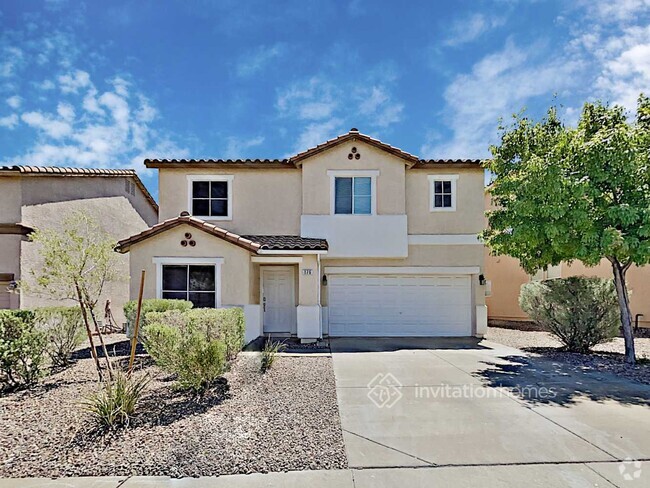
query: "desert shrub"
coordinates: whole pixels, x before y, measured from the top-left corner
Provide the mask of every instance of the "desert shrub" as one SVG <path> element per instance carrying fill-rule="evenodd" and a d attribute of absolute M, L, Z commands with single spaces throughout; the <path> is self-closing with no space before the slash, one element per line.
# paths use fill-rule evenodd
<path fill-rule="evenodd" d="M 275 361 L 277 353 L 285 349 L 285 344 L 279 341 L 275 341 L 267 340 L 262 350 L 261 357 L 261 370 L 263 373 L 270 369 Z"/>
<path fill-rule="evenodd" d="M 71 354 L 83 341 L 86 336 L 80 307 L 48 307 L 35 310 L 35 318 L 38 329 L 43 331 L 47 338 L 47 346 L 46 350 L 53 366 L 63 367 L 69 364 Z"/>
<path fill-rule="evenodd" d="M 193 307 L 193 303 L 189 301 L 168 299 L 146 299 L 142 301 L 141 315 L 139 329 L 143 330 L 147 323 L 147 314 L 154 312 L 164 312 L 170 310 L 188 310 Z M 137 311 L 137 300 L 131 300 L 125 304 L 123 308 L 127 323 L 127 336 L 132 338 Z"/>
<path fill-rule="evenodd" d="M 45 358 L 46 335 L 35 327 L 35 315 L 33 311 L 25 310 L 0 310 L 0 381 L 10 388 L 33 385 L 41 377 Z"/>
<path fill-rule="evenodd" d="M 144 375 L 137 378 L 129 376 L 122 372 L 118 372 L 111 381 L 103 383 L 100 391 L 93 393 L 86 398 L 82 405 L 91 415 L 100 426 L 106 428 L 114 428 L 128 425 L 137 408 L 139 402 L 150 380 L 148 376 Z"/>
<path fill-rule="evenodd" d="M 144 344 L 147 351 L 161 369 L 177 376 L 177 388 L 202 393 L 213 385 L 217 379 L 225 372 L 227 364 L 226 345 L 218 329 L 199 321 L 192 319 L 189 313 L 176 310 L 148 315 L 148 322 L 144 330 Z"/>
<path fill-rule="evenodd" d="M 554 335 L 564 344 L 568 351 L 587 353 L 593 346 L 610 340 L 617 335 L 619 322 L 617 298 L 614 286 L 612 281 L 589 277 L 571 277 L 563 279 L 556 279 L 529 283 L 522 286 L 519 299 L 520 306 L 532 319 Z"/>
<path fill-rule="evenodd" d="M 218 338 L 223 340 L 226 348 L 226 355 L 228 360 L 233 360 L 242 349 L 244 345 L 245 323 L 243 309 L 236 307 L 234 308 L 210 309 L 211 308 L 195 309 L 187 311 L 188 319 L 199 328 L 205 331 L 207 335 L 214 338 Z"/>

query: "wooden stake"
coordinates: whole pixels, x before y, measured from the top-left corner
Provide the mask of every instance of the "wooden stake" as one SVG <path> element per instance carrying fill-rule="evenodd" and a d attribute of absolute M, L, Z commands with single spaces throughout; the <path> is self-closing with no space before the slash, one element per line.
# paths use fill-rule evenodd
<path fill-rule="evenodd" d="M 134 327 L 133 336 L 131 340 L 131 352 L 129 362 L 128 370 L 129 374 L 131 373 L 133 366 L 135 356 L 136 348 L 139 332 L 139 327 L 143 295 L 145 278 L 145 271 L 143 268 L 141 275 L 136 316 Z"/>
<path fill-rule="evenodd" d="M 87 334 L 90 346 L 91 355 L 94 360 L 100 381 L 103 381 L 103 376 L 102 371 L 97 354 L 95 349 L 94 342 L 92 336 L 92 332 L 89 325 L 87 314 L 79 286 L 75 282 L 75 286 L 83 319 Z"/>

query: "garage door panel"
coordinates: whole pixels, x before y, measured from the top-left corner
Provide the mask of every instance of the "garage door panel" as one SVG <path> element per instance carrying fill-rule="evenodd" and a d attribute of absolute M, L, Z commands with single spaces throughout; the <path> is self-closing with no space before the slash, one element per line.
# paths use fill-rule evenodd
<path fill-rule="evenodd" d="M 329 281 L 329 320 L 330 336 L 464 336 L 471 335 L 471 284 L 469 276 L 423 275 L 333 275 Z"/>

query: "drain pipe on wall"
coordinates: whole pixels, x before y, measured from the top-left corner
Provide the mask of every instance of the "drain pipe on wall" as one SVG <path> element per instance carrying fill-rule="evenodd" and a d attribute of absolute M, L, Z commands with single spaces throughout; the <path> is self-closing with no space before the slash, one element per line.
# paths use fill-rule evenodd
<path fill-rule="evenodd" d="M 322 314 L 321 291 L 321 261 L 320 254 L 317 254 L 317 265 L 318 287 L 318 292 L 317 296 L 319 309 L 319 330 L 320 338 L 324 337 L 323 336 L 323 327 Z"/>

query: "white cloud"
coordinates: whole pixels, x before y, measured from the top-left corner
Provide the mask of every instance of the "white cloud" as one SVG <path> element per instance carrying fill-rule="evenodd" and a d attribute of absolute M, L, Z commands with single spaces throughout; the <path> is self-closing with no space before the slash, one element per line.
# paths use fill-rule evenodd
<path fill-rule="evenodd" d="M 341 95 L 334 84 L 320 77 L 313 77 L 308 80 L 293 84 L 279 94 L 276 104 L 276 107 L 283 116 L 293 116 L 301 120 L 320 120 L 329 117 L 336 108 Z"/>
<path fill-rule="evenodd" d="M 282 43 L 277 43 L 270 46 L 259 46 L 257 49 L 242 56 L 236 67 L 236 75 L 243 78 L 249 77 L 261 71 L 269 65 L 273 60 L 282 56 L 287 50 L 286 45 Z"/>
<path fill-rule="evenodd" d="M 6 128 L 8 129 L 12 129 L 16 127 L 19 121 L 19 119 L 17 115 L 16 114 L 13 114 L 3 117 L 0 118 L 0 127 Z"/>
<path fill-rule="evenodd" d="M 49 80 L 44 80 L 43 82 L 39 83 L 36 84 L 37 88 L 41 89 L 46 91 L 55 89 L 56 85 L 53 81 Z"/>
<path fill-rule="evenodd" d="M 22 114 L 21 118 L 23 122 L 32 127 L 40 130 L 49 137 L 55 139 L 60 139 L 68 135 L 72 132 L 72 125 L 67 121 L 55 118 L 51 116 L 38 111 L 30 111 Z"/>
<path fill-rule="evenodd" d="M 59 76 L 58 80 L 59 82 L 60 88 L 63 93 L 77 93 L 80 88 L 84 88 L 90 86 L 90 78 L 89 73 L 81 70 L 74 70 L 76 71 Z"/>
<path fill-rule="evenodd" d="M 22 98 L 18 95 L 14 95 L 6 99 L 6 103 L 12 108 L 17 110 L 20 106 L 22 102 Z"/>
<path fill-rule="evenodd" d="M 537 44 L 523 48 L 518 47 L 509 40 L 501 51 L 488 55 L 473 66 L 471 73 L 458 75 L 446 89 L 444 93 L 446 107 L 443 113 L 443 119 L 452 132 L 452 139 L 442 144 L 437 133 L 422 146 L 421 153 L 424 157 L 459 158 L 486 156 L 489 143 L 494 141 L 498 119 L 518 111 L 531 98 L 552 93 L 574 86 L 577 81 L 574 76 L 580 67 L 580 62 L 560 59 L 547 63 L 539 63 L 534 54 L 540 52 L 542 46 Z"/>
<path fill-rule="evenodd" d="M 457 20 L 451 26 L 449 30 L 449 34 L 443 43 L 449 46 L 457 46 L 471 42 L 477 39 L 487 32 L 504 25 L 506 20 L 503 16 L 491 16 L 479 13 L 474 13 L 468 17 Z"/>
<path fill-rule="evenodd" d="M 3 50 L 2 61 L 0 64 L 0 77 L 4 77 L 8 78 L 14 76 L 18 67 L 24 60 L 24 52 L 19 48 L 11 46 L 5 46 Z"/>
<path fill-rule="evenodd" d="M 247 151 L 248 149 L 259 146 L 264 142 L 265 138 L 262 135 L 248 139 L 233 137 L 229 137 L 227 140 L 227 145 L 223 157 L 227 159 L 240 159 L 248 156 Z"/>
<path fill-rule="evenodd" d="M 404 104 L 392 102 L 391 97 L 386 88 L 381 86 L 373 86 L 369 88 L 361 88 L 359 96 L 361 99 L 359 106 L 359 113 L 365 117 L 372 120 L 374 125 L 381 128 L 384 128 L 401 121 Z"/>
<path fill-rule="evenodd" d="M 342 125 L 343 121 L 337 118 L 333 118 L 324 122 L 309 123 L 301 133 L 297 141 L 295 152 L 300 152 L 312 147 L 338 135 L 344 131 Z"/>

